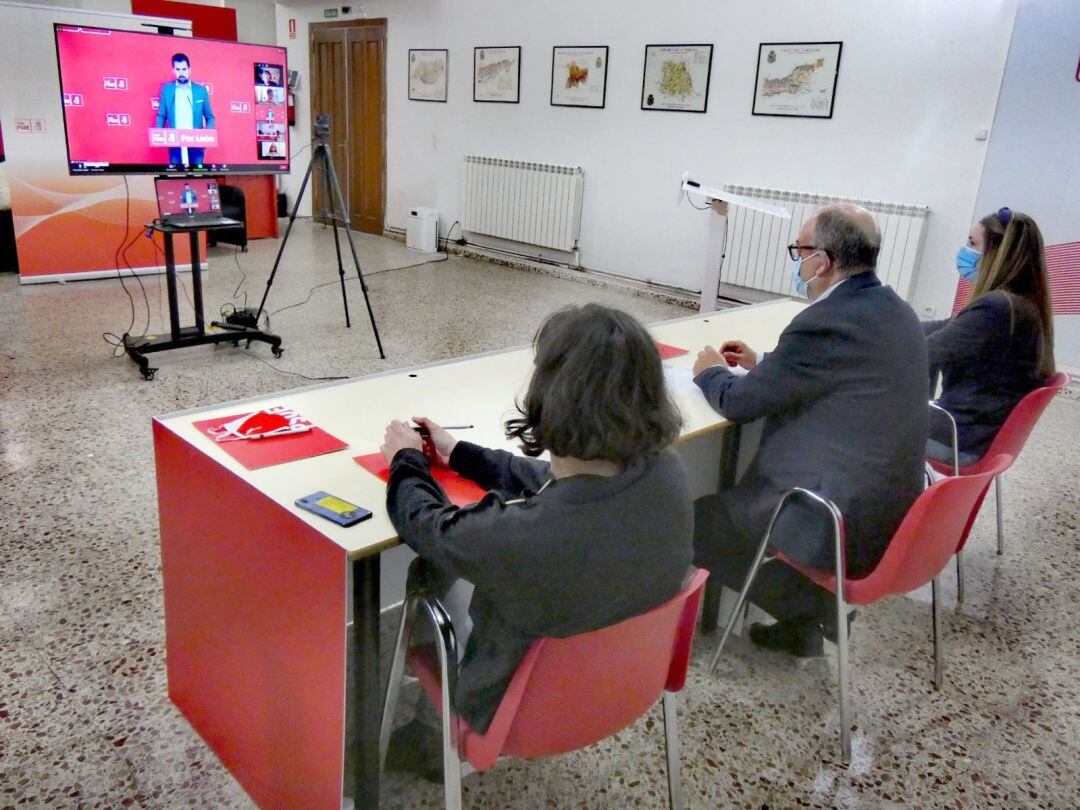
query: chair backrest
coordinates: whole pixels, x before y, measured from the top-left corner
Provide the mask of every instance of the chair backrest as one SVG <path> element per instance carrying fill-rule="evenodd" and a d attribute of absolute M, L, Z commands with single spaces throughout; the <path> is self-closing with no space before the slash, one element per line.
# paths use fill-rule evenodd
<path fill-rule="evenodd" d="M 971 472 L 975 466 L 981 470 L 985 463 L 999 455 L 1006 454 L 1016 458 L 1026 442 L 1039 418 L 1055 395 L 1070 383 L 1070 377 L 1066 372 L 1060 371 L 1047 381 L 1046 385 L 1029 392 L 1012 410 L 981 460 L 975 465 L 965 468 L 964 472 Z"/>
<path fill-rule="evenodd" d="M 464 733 L 460 753 L 477 769 L 489 768 L 501 754 L 525 757 L 551 755 L 573 750 L 598 742 L 631 724 L 657 702 L 663 690 L 679 691 L 685 683 L 700 596 L 709 572 L 698 569 L 678 595 L 650 611 L 602 629 L 561 639 L 547 638 L 536 641 L 518 667 L 486 734 Z"/>
<path fill-rule="evenodd" d="M 847 600 L 855 604 L 868 604 L 886 595 L 907 593 L 928 583 L 942 571 L 955 553 L 973 512 L 992 478 L 1007 468 L 1013 462 L 1010 456 L 1002 454 L 990 460 L 985 469 L 976 474 L 941 478 L 923 492 L 908 511 L 874 570 L 865 577 L 845 583 Z"/>

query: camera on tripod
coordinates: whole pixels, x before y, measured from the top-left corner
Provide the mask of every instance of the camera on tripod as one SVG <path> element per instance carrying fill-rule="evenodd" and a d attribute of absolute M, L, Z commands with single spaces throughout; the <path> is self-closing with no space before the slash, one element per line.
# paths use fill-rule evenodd
<path fill-rule="evenodd" d="M 313 135 L 315 139 L 321 142 L 328 141 L 331 136 L 331 126 L 332 116 L 329 114 L 320 114 L 316 116 L 313 126 Z"/>

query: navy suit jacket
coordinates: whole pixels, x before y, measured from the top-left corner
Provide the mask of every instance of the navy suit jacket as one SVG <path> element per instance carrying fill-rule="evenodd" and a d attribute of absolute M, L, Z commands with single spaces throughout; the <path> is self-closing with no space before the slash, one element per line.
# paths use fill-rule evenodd
<path fill-rule="evenodd" d="M 734 376 L 722 365 L 705 370 L 695 378 L 712 406 L 736 424 L 765 418 L 759 451 L 737 486 L 720 493 L 736 530 L 758 543 L 783 492 L 798 485 L 834 501 L 845 517 L 847 572 L 858 575 L 869 571 L 879 560 L 901 520 L 922 489 L 927 422 L 926 394 L 927 354 L 921 327 L 912 309 L 870 271 L 844 280 L 826 299 L 804 309 L 781 334 L 777 347 L 745 376 Z M 801 500 L 791 504 L 778 519 L 772 545 L 799 562 L 821 568 L 832 568 L 834 558 L 831 525 L 821 512 L 808 509 Z"/>
<path fill-rule="evenodd" d="M 193 128 L 198 129 L 202 128 L 213 129 L 216 120 L 211 108 L 209 96 L 204 86 L 191 82 L 193 110 Z M 159 104 L 155 126 L 159 128 L 166 127 L 175 129 L 175 110 L 176 82 L 167 82 L 162 85 L 159 96 Z"/>

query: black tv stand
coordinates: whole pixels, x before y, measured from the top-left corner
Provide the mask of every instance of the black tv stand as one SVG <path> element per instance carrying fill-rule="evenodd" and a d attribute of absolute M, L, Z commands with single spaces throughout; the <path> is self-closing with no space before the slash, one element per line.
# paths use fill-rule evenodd
<path fill-rule="evenodd" d="M 161 222 L 149 223 L 146 228 L 162 233 L 164 237 L 170 334 L 136 337 L 125 333 L 122 338 L 125 351 L 139 366 L 139 371 L 146 380 L 153 380 L 157 369 L 149 366 L 149 360 L 145 355 L 156 352 L 201 345 L 228 342 L 239 345 L 240 341 L 260 341 L 270 344 L 273 355 L 279 358 L 283 352 L 280 337 L 251 326 L 225 322 L 211 322 L 210 326 L 213 331 L 208 331 L 204 322 L 198 233 L 205 231 L 232 228 L 241 223 L 231 222 L 194 227 L 179 227 Z M 180 327 L 173 235 L 187 232 L 190 242 L 195 321 L 194 326 Z"/>

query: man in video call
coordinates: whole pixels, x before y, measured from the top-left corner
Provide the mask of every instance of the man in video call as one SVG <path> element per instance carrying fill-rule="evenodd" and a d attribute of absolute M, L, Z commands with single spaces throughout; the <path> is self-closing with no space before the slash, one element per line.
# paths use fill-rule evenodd
<path fill-rule="evenodd" d="M 209 95 L 205 87 L 190 80 L 190 60 L 185 53 L 175 53 L 172 58 L 172 68 L 175 80 L 162 84 L 159 97 L 159 104 L 155 127 L 160 128 L 193 129 L 214 129 L 216 120 L 211 108 Z M 169 162 L 178 165 L 201 165 L 204 161 L 205 148 L 171 147 L 169 151 Z"/>
<path fill-rule="evenodd" d="M 279 84 L 274 78 L 273 73 L 269 68 L 263 67 L 259 72 L 259 85 L 263 86 L 272 87 L 280 86 Z"/>
<path fill-rule="evenodd" d="M 187 214 L 193 214 L 198 206 L 198 201 L 196 193 L 191 189 L 190 184 L 185 183 L 181 196 L 181 207 Z"/>

